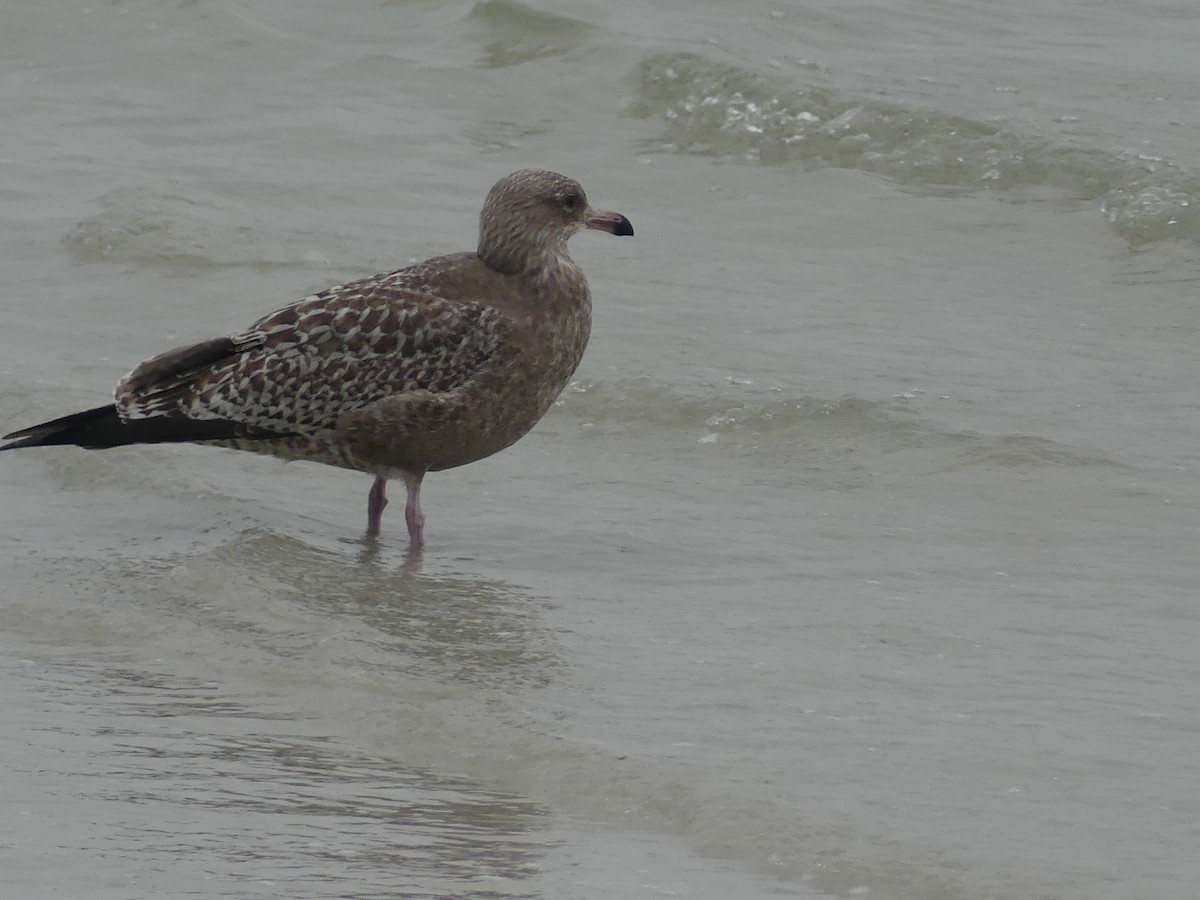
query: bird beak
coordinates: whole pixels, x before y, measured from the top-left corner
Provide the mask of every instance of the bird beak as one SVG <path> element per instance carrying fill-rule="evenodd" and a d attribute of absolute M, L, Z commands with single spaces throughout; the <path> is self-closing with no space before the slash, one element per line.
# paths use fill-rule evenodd
<path fill-rule="evenodd" d="M 603 210 L 589 209 L 585 222 L 587 228 L 605 231 L 618 236 L 632 236 L 634 232 L 632 225 L 626 217 L 618 213 Z"/>

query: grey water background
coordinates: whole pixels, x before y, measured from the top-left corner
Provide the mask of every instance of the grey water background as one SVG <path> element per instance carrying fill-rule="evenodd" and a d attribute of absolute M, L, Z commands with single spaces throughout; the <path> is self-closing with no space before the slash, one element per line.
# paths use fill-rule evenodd
<path fill-rule="evenodd" d="M 242 327 L 260 314 L 329 284 L 474 245 L 477 208 L 496 177 L 540 165 L 579 177 L 595 204 L 630 216 L 635 239 L 583 234 L 571 246 L 593 283 L 594 339 L 575 382 L 533 434 L 503 455 L 426 481 L 427 551 L 410 558 L 395 507 L 378 544 L 363 541 L 368 476 L 193 447 L 13 453 L 0 457 L 0 881 L 11 898 L 597 898 L 602 897 L 1193 898 L 1200 878 L 1200 526 L 1200 11 L 1183 3 L 707 2 L 323 2 L 138 0 L 81 4 L 11 0 L 0 8 L 0 273 L 0 419 L 7 430 L 106 401 L 117 378 L 148 354 Z"/>

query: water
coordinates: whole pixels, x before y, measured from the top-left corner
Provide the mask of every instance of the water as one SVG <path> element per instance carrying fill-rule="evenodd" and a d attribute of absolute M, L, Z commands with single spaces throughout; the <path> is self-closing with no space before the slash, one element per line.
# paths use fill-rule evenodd
<path fill-rule="evenodd" d="M 14 453 L 2 457 L 0 866 L 12 897 L 593 897 L 1190 898 L 1200 874 L 1196 680 L 1200 415 L 1196 384 L 1200 222 L 1200 14 L 1181 5 L 858 3 L 363 3 L 260 3 L 9 3 L 0 36 L 7 132 L 0 154 L 0 248 L 4 277 L 0 420 L 14 428 L 101 402 L 132 364 L 170 345 L 229 331 L 306 291 L 472 245 L 480 199 L 500 174 L 538 164 L 578 176 L 595 204 L 630 216 L 636 239 L 583 235 L 571 243 L 597 299 L 592 345 L 574 384 L 529 438 L 495 458 L 426 480 L 427 551 L 412 559 L 393 509 L 378 545 L 363 541 L 366 476 L 192 447 Z"/>

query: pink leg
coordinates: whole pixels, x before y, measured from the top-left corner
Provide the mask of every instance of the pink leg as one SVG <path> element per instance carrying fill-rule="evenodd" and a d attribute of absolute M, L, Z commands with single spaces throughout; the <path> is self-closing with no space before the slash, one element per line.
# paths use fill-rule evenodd
<path fill-rule="evenodd" d="M 411 545 L 414 549 L 420 549 L 424 544 L 423 530 L 424 516 L 420 508 L 420 489 L 423 473 L 414 475 L 407 475 L 405 479 L 407 490 L 407 498 L 405 514 Z"/>
<path fill-rule="evenodd" d="M 382 512 L 388 503 L 385 492 L 386 486 L 386 479 L 377 476 L 370 490 L 368 497 L 368 535 L 379 535 Z"/>

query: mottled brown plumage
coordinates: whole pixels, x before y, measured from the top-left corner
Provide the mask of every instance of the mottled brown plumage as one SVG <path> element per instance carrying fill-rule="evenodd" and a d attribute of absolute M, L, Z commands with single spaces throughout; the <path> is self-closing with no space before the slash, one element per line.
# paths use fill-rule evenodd
<path fill-rule="evenodd" d="M 548 409 L 578 366 L 589 338 L 591 303 L 586 279 L 566 251 L 568 237 L 588 227 L 628 236 L 634 232 L 624 216 L 590 208 L 578 182 L 551 172 L 524 169 L 498 181 L 482 209 L 478 252 L 437 257 L 410 267 L 325 290 L 264 317 L 240 333 L 169 351 L 141 364 L 117 384 L 115 404 L 9 434 L 16 441 L 0 449 L 69 443 L 91 448 L 142 442 L 196 441 L 292 459 L 304 459 L 373 473 L 377 477 L 369 496 L 368 532 L 378 532 L 386 479 L 402 477 L 408 488 L 406 518 L 413 545 L 424 543 L 418 490 L 424 474 L 470 463 L 505 448 L 527 433 Z"/>

